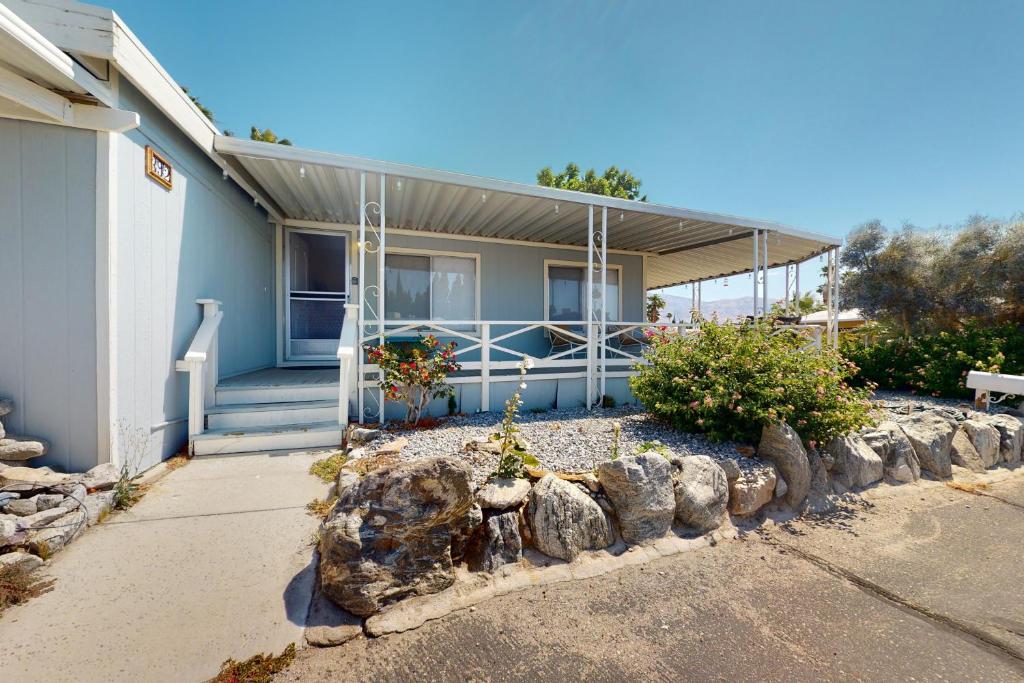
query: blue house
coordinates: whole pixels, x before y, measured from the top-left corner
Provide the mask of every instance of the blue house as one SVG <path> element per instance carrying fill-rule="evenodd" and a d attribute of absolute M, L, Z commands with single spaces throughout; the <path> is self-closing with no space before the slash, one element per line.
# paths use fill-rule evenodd
<path fill-rule="evenodd" d="M 787 291 L 799 293 L 799 263 L 826 253 L 834 264 L 838 240 L 765 221 L 586 194 L 222 136 L 112 10 L 75 2 L 14 0 L 0 7 L 0 347 L 0 395 L 15 399 L 6 423 L 10 432 L 37 434 L 52 445 L 40 463 L 71 471 L 126 457 L 125 425 L 149 435 L 140 466 L 152 465 L 187 446 L 196 454 L 337 446 L 349 421 L 374 422 L 402 415 L 384 399 L 364 346 L 385 341 L 413 342 L 426 333 L 456 341 L 461 371 L 451 378 L 458 412 L 499 410 L 515 386 L 517 364 L 527 357 L 535 363 L 524 399 L 528 407 L 558 408 L 631 402 L 627 381 L 645 346 L 647 291 L 690 283 L 697 300 L 701 281 L 755 271 L 753 317 L 768 310 L 767 270 L 785 277 Z M 662 332 L 685 335 L 694 326 L 680 321 Z M 445 414 L 449 403 L 440 400 L 430 411 Z M 824 334 L 834 340 L 834 314 Z"/>

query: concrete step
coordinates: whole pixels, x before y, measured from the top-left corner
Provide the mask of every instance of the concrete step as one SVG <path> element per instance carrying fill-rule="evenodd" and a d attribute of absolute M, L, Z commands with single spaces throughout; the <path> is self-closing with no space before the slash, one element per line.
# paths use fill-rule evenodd
<path fill-rule="evenodd" d="M 218 385 L 216 389 L 216 405 L 255 404 L 303 402 L 333 400 L 337 402 L 339 390 L 338 383 L 328 384 L 320 383 L 318 384 L 278 384 L 262 386 L 256 385 Z"/>
<path fill-rule="evenodd" d="M 340 447 L 343 432 L 336 421 L 329 421 L 307 424 L 293 424 L 262 427 L 226 428 L 209 430 L 193 439 L 193 454 L 198 455 L 231 454 L 269 451 L 274 450 L 303 450 L 315 448 Z"/>
<path fill-rule="evenodd" d="M 325 422 L 338 418 L 338 402 L 336 396 L 334 400 L 277 402 L 265 403 L 247 403 L 219 405 L 207 410 L 207 426 L 211 429 L 222 429 L 307 424 Z"/>

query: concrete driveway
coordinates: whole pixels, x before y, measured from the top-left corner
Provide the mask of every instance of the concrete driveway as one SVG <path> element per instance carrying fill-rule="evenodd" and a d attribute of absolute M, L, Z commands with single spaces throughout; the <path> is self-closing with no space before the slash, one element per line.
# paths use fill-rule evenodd
<path fill-rule="evenodd" d="M 214 676 L 225 658 L 245 659 L 259 652 L 279 652 L 291 642 L 300 644 L 314 576 L 311 538 L 318 524 L 303 508 L 311 499 L 326 495 L 326 486 L 306 472 L 318 455 L 298 453 L 199 458 L 159 480 L 136 506 L 93 528 L 52 560 L 46 572 L 56 579 L 53 591 L 7 611 L 0 620 L 0 681 L 202 681 Z"/>
<path fill-rule="evenodd" d="M 374 639 L 361 637 L 333 649 L 305 650 L 279 679 L 287 681 L 610 681 L 904 681 L 909 680 L 1024 681 L 1024 605 L 1021 587 L 1021 549 L 1024 545 L 1024 475 L 1020 469 L 1007 480 L 982 491 L 992 497 L 954 490 L 935 482 L 868 493 L 869 504 L 825 521 L 804 520 L 695 552 L 678 555 L 592 579 L 532 589 L 497 598 L 407 632 Z"/>

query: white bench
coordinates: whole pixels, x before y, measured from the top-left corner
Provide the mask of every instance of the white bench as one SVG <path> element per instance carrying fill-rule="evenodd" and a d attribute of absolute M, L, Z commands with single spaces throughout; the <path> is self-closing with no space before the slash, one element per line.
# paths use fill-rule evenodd
<path fill-rule="evenodd" d="M 1024 396 L 1024 376 L 974 371 L 969 371 L 966 386 L 975 390 L 975 406 L 979 409 L 987 409 L 990 403 L 998 403 L 1008 398 L 1012 398 L 1016 396 Z M 1003 395 L 995 399 L 990 397 L 992 391 Z"/>

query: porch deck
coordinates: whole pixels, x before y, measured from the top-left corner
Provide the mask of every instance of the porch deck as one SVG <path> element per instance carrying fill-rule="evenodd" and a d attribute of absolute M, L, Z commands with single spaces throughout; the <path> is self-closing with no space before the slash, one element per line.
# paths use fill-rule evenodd
<path fill-rule="evenodd" d="M 337 386 L 339 379 L 338 368 L 334 367 L 277 367 L 265 368 L 244 373 L 219 380 L 219 388 L 240 388 L 293 387 L 318 386 L 322 385 Z"/>

